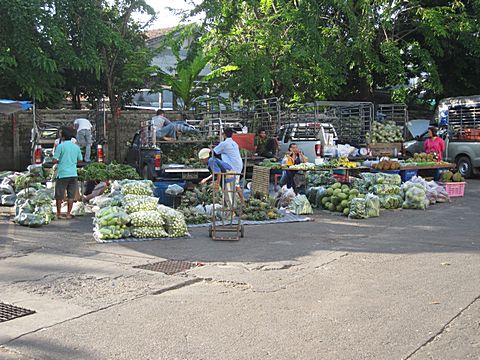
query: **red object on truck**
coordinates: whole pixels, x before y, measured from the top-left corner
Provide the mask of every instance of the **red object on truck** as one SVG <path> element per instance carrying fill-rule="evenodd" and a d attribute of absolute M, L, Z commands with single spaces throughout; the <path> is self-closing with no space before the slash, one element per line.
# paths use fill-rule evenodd
<path fill-rule="evenodd" d="M 36 145 L 34 152 L 34 164 L 37 165 L 42 164 L 42 149 L 41 145 Z"/>
<path fill-rule="evenodd" d="M 104 163 L 102 162 L 104 162 L 103 145 L 99 144 L 97 146 L 97 158 L 98 162 Z"/>

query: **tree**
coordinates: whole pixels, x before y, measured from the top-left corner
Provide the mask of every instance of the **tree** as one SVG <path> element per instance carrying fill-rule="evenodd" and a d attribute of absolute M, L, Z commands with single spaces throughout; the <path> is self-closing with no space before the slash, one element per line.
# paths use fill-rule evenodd
<path fill-rule="evenodd" d="M 215 55 L 211 62 L 215 66 L 236 65 L 240 69 L 226 77 L 227 88 L 235 95 L 248 98 L 255 97 L 281 96 L 296 101 L 323 98 L 373 100 L 376 89 L 391 88 L 395 98 L 401 100 L 421 94 L 428 97 L 438 97 L 449 93 L 451 89 L 478 92 L 480 86 L 469 80 L 471 68 L 478 77 L 479 64 L 479 0 L 443 0 L 439 1 L 417 0 L 348 0 L 251 0 L 239 2 L 231 0 L 204 0 L 191 14 L 204 13 L 205 44 Z M 459 51 L 465 55 L 458 63 L 453 76 L 448 66 Z M 418 80 L 415 87 L 409 86 L 412 79 Z"/>
<path fill-rule="evenodd" d="M 105 94 L 109 100 L 114 130 L 114 139 L 113 158 L 120 161 L 119 129 L 118 122 L 120 109 L 124 95 L 132 90 L 141 88 L 156 68 L 150 66 L 153 55 L 151 51 L 146 47 L 144 29 L 148 22 L 141 24 L 133 19 L 133 14 L 138 12 L 148 14 L 152 20 L 155 11 L 142 0 L 116 0 L 112 2 L 104 3 L 101 12 L 101 24 L 97 33 L 98 49 L 101 59 L 101 74 L 98 86 L 98 93 Z"/>

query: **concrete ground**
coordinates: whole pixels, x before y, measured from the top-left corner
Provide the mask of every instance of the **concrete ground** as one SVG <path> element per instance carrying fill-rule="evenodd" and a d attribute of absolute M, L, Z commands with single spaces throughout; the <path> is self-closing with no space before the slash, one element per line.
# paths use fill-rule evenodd
<path fill-rule="evenodd" d="M 403 210 L 382 212 L 379 218 L 357 221 L 321 212 L 315 213 L 313 222 L 246 227 L 246 237 L 238 242 L 215 242 L 209 239 L 207 228 L 194 229 L 190 239 L 114 244 L 97 244 L 91 236 L 91 218 L 78 218 L 70 222 L 60 220 L 38 230 L 12 225 L 5 216 L 0 221 L 0 301 L 35 310 L 35 314 L 0 323 L 0 359 L 480 359 L 480 181 L 473 180 L 468 183 L 465 197 L 432 206 L 427 211 Z M 203 263 L 187 272 L 171 275 L 138 269 L 132 266 L 161 261 L 165 259 L 187 260 Z"/>

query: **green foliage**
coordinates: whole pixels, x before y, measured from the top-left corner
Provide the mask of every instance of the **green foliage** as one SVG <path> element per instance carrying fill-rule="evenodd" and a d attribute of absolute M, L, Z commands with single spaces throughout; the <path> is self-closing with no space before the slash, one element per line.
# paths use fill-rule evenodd
<path fill-rule="evenodd" d="M 298 1 L 276 0 L 253 0 L 241 2 L 230 0 L 204 0 L 191 14 L 205 12 L 203 44 L 214 55 L 210 63 L 215 67 L 235 66 L 237 70 L 225 74 L 224 79 L 227 88 L 233 95 L 247 99 L 278 96 L 300 102 L 324 98 L 372 100 L 375 90 L 383 88 L 393 89 L 393 97 L 397 100 L 413 98 L 421 94 L 427 97 L 480 92 L 480 65 L 479 10 L 480 1 L 443 0 L 434 2 L 417 0 L 409 1 L 371 0 L 346 1 L 342 0 L 306 0 Z M 409 86 L 409 79 L 417 79 L 415 87 Z"/>

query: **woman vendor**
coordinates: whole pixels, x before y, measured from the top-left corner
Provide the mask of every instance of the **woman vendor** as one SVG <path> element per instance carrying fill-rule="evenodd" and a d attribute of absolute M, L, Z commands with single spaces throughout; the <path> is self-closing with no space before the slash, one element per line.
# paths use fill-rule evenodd
<path fill-rule="evenodd" d="M 424 149 L 425 153 L 429 154 L 432 153 L 437 155 L 437 157 L 438 161 L 442 161 L 442 155 L 445 150 L 445 144 L 443 139 L 437 136 L 437 129 L 434 127 L 430 127 L 428 131 L 428 138 L 425 140 L 424 145 Z"/>

